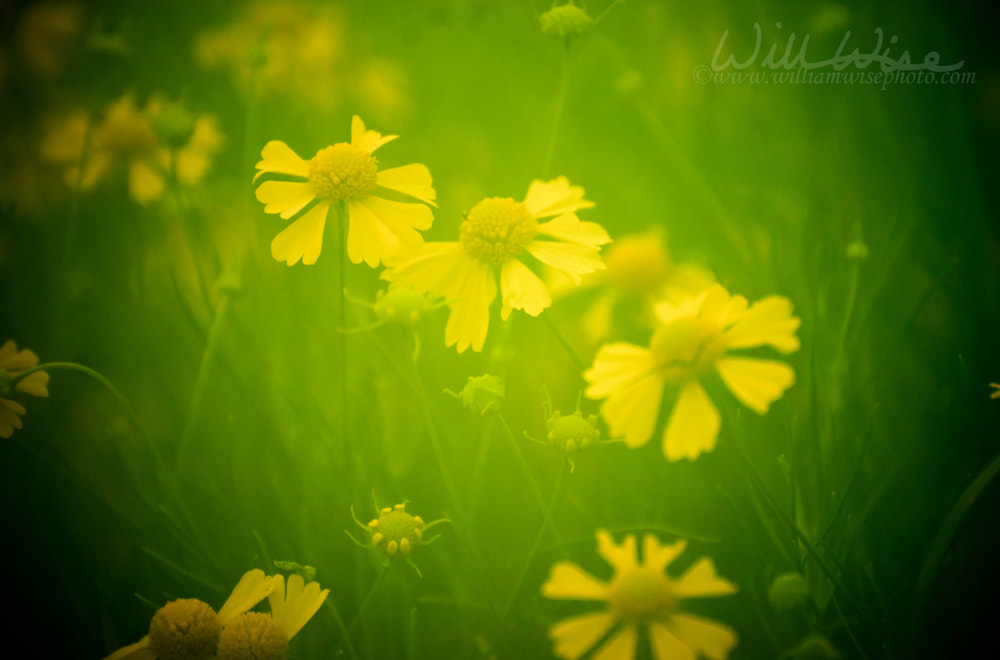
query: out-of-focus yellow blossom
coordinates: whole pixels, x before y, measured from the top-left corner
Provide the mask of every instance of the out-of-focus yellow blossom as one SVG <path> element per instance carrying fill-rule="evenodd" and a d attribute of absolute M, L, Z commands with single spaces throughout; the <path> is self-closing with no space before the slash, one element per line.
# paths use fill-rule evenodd
<path fill-rule="evenodd" d="M 589 385 L 585 393 L 591 399 L 607 399 L 600 409 L 613 435 L 622 437 L 629 448 L 644 445 L 653 434 L 666 386 L 677 387 L 680 392 L 663 434 L 663 451 L 668 460 L 695 459 L 702 453 L 714 449 L 720 424 L 720 416 L 701 383 L 701 378 L 715 372 L 738 399 L 760 415 L 794 383 L 794 370 L 784 362 L 730 355 L 730 351 L 767 345 L 784 354 L 796 351 L 800 346 L 796 333 L 801 321 L 792 315 L 791 301 L 781 296 L 769 296 L 750 306 L 744 297 L 730 295 L 721 285 L 714 285 L 700 295 L 677 305 L 663 303 L 656 308 L 660 323 L 647 349 L 627 343 L 616 343 L 603 346 L 596 355 L 593 366 L 583 374 Z"/>
<path fill-rule="evenodd" d="M 258 568 L 244 574 L 221 609 L 217 613 L 207 604 L 197 599 L 178 599 L 167 604 L 158 610 L 151 621 L 149 634 L 138 642 L 113 653 L 105 660 L 209 660 L 216 657 L 221 632 L 225 626 L 268 596 L 277 584 L 276 579 L 267 576 Z"/>
<path fill-rule="evenodd" d="M 195 43 L 195 60 L 206 69 L 225 69 L 231 72 L 244 93 L 251 90 L 260 97 L 295 98 L 320 109 L 331 110 L 343 96 L 341 73 L 344 50 L 344 21 L 339 12 L 328 7 L 307 6 L 301 3 L 283 2 L 258 2 L 249 5 L 239 19 L 228 26 L 202 33 Z"/>
<path fill-rule="evenodd" d="M 629 660 L 635 657 L 640 627 L 646 629 L 655 660 L 693 660 L 704 657 L 714 660 L 724 660 L 738 641 L 735 632 L 727 626 L 681 611 L 679 606 L 683 599 L 729 595 L 737 591 L 736 586 L 717 575 L 712 559 L 701 558 L 677 579 L 672 579 L 664 571 L 685 549 L 687 541 L 681 540 L 671 545 L 661 545 L 657 538 L 648 534 L 643 538 L 643 555 L 640 563 L 635 535 L 629 535 L 617 546 L 608 532 L 601 530 L 597 532 L 598 552 L 615 571 L 609 582 L 601 582 L 569 561 L 555 563 L 541 593 L 548 598 L 606 602 L 607 609 L 570 618 L 553 626 L 549 631 L 558 657 L 572 660 L 582 657 L 614 628 L 618 627 L 591 657 L 602 660 Z"/>
<path fill-rule="evenodd" d="M 42 78 L 53 78 L 62 72 L 69 52 L 81 31 L 83 10 L 79 4 L 70 2 L 40 2 L 25 8 L 20 18 L 14 38 L 17 52 L 26 69 L 32 74 Z"/>
<path fill-rule="evenodd" d="M 320 585 L 314 581 L 307 583 L 299 574 L 290 575 L 286 583 L 282 574 L 272 577 L 273 588 L 268 596 L 270 607 L 270 614 L 254 612 L 246 613 L 234 618 L 224 626 L 218 639 L 218 660 L 285 660 L 288 656 L 289 641 L 299 632 L 318 610 L 329 594 L 329 589 L 320 590 Z"/>
<path fill-rule="evenodd" d="M 575 211 L 593 207 L 593 202 L 584 199 L 584 188 L 571 185 L 566 177 L 560 177 L 547 182 L 533 181 L 523 202 L 517 202 L 511 198 L 492 197 L 482 200 L 467 213 L 460 227 L 460 241 L 429 243 L 387 273 L 386 278 L 407 284 L 418 290 L 435 292 L 449 300 L 450 315 L 446 328 L 446 346 L 456 345 L 459 354 L 471 346 L 476 351 L 482 350 L 489 326 L 489 311 L 497 292 L 495 271 L 499 269 L 502 304 L 501 318 L 506 320 L 514 308 L 536 317 L 551 304 L 551 295 L 545 284 L 521 259 L 526 252 L 540 262 L 563 272 L 579 284 L 581 276 L 604 268 L 599 247 L 612 241 L 606 231 L 597 223 L 580 221 Z M 539 219 L 555 218 L 540 225 Z"/>
<path fill-rule="evenodd" d="M 990 393 L 990 399 L 996 399 L 1000 398 L 1000 384 L 994 383 L 989 383 L 990 387 L 994 388 L 994 391 Z"/>
<path fill-rule="evenodd" d="M 49 397 L 47 386 L 50 375 L 43 371 L 34 372 L 19 380 L 11 392 L 8 384 L 21 373 L 36 366 L 39 360 L 36 354 L 28 349 L 18 350 L 13 340 L 7 340 L 0 349 L 0 394 L 5 395 L 0 397 L 0 438 L 11 438 L 14 429 L 22 429 L 21 416 L 26 414 L 25 407 L 7 397 L 19 391 L 37 397 Z"/>
<path fill-rule="evenodd" d="M 320 254 L 327 215 L 332 204 L 344 205 L 348 218 L 347 253 L 353 263 L 364 262 L 374 268 L 383 260 L 420 247 L 424 241 L 417 230 L 429 229 L 434 219 L 429 206 L 436 206 L 431 174 L 425 165 L 416 163 L 380 171 L 374 153 L 379 147 L 399 137 L 368 130 L 357 115 L 352 118 L 351 143 L 340 143 L 320 149 L 312 159 L 304 160 L 283 142 L 272 140 L 263 147 L 254 182 L 267 172 L 298 177 L 296 181 L 267 180 L 256 188 L 256 199 L 265 204 L 264 213 L 280 214 L 283 219 L 290 219 L 316 199 L 317 203 L 275 237 L 271 244 L 272 257 L 291 266 L 300 260 L 307 265 L 315 264 Z M 417 199 L 420 203 L 394 201 L 374 194 L 378 187 Z"/>
<path fill-rule="evenodd" d="M 116 165 L 121 164 L 127 169 L 129 195 L 137 202 L 145 204 L 162 198 L 172 167 L 179 182 L 186 185 L 196 184 L 205 176 L 213 156 L 222 146 L 222 137 L 212 116 L 200 116 L 195 119 L 190 137 L 184 145 L 172 150 L 162 143 L 155 128 L 157 118 L 166 104 L 154 97 L 140 111 L 132 95 L 127 94 L 108 105 L 100 122 L 92 123 L 86 111 L 75 111 L 52 126 L 41 144 L 41 156 L 45 161 L 65 167 L 65 182 L 73 189 L 79 181 L 80 190 L 89 190 L 106 178 Z"/>

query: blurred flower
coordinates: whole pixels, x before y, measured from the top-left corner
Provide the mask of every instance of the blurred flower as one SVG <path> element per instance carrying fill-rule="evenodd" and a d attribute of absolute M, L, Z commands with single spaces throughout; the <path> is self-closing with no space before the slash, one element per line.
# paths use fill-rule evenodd
<path fill-rule="evenodd" d="M 81 31 L 82 9 L 78 4 L 69 2 L 40 2 L 25 8 L 20 18 L 14 38 L 17 52 L 29 73 L 42 78 L 52 78 L 61 73 L 70 50 Z"/>
<path fill-rule="evenodd" d="M 320 590 L 320 585 L 314 581 L 307 584 L 301 575 L 290 575 L 286 584 L 283 575 L 271 577 L 273 587 L 268 595 L 270 614 L 254 612 L 243 614 L 233 619 L 223 627 L 218 639 L 218 660 L 285 660 L 288 656 L 289 642 L 315 614 L 328 596 L 329 590 Z"/>
<path fill-rule="evenodd" d="M 179 599 L 166 604 L 156 612 L 150 624 L 149 634 L 137 643 L 123 648 L 108 656 L 105 660 L 207 660 L 215 658 L 221 631 L 228 623 L 254 606 L 270 594 L 279 579 L 266 576 L 261 570 L 255 569 L 245 573 L 217 614 L 209 605 L 197 599 Z"/>
<path fill-rule="evenodd" d="M 371 520 L 365 525 L 356 518 L 352 507 L 351 511 L 354 522 L 369 534 L 368 544 L 360 542 L 348 533 L 349 537 L 361 547 L 371 547 L 383 553 L 387 558 L 402 557 L 419 573 L 419 569 L 413 564 L 410 555 L 413 549 L 421 545 L 428 545 L 439 537 L 427 537 L 425 532 L 435 526 L 448 521 L 447 519 L 440 519 L 427 523 L 419 516 L 415 516 L 406 511 L 406 502 L 390 507 L 380 508 L 378 517 Z"/>
<path fill-rule="evenodd" d="M 121 161 L 127 167 L 129 195 L 136 201 L 144 204 L 159 199 L 163 194 L 172 164 L 179 183 L 190 185 L 199 182 L 206 173 L 212 157 L 221 147 L 222 137 L 213 118 L 206 116 L 195 117 L 187 143 L 172 150 L 162 143 L 155 127 L 161 113 L 168 104 L 153 97 L 141 111 L 131 95 L 127 94 L 107 106 L 101 122 L 92 124 L 87 112 L 82 110 L 73 112 L 51 127 L 41 144 L 41 156 L 45 161 L 66 167 L 65 180 L 74 189 L 79 181 L 80 190 L 89 190 L 106 177 L 112 168 Z"/>
<path fill-rule="evenodd" d="M 302 99 L 304 89 L 311 95 L 303 99 L 316 107 L 331 110 L 343 96 L 340 70 L 344 49 L 344 21 L 338 12 L 327 7 L 309 7 L 299 3 L 258 2 L 249 5 L 239 19 L 228 26 L 202 33 L 195 42 L 195 61 L 205 69 L 225 69 L 231 73 L 244 93 L 251 91 L 260 96 Z"/>
<path fill-rule="evenodd" d="M 542 32 L 546 35 L 565 38 L 578 36 L 594 22 L 584 9 L 577 7 L 571 0 L 566 4 L 558 5 L 543 13 L 539 17 Z"/>
<path fill-rule="evenodd" d="M 485 416 L 488 412 L 499 412 L 505 397 L 505 384 L 502 378 L 488 374 L 475 377 L 469 377 L 466 384 L 460 393 L 456 393 L 448 389 L 443 390 L 448 394 L 461 401 L 465 407 L 474 413 Z"/>
<path fill-rule="evenodd" d="M 482 350 L 489 324 L 489 309 L 496 296 L 495 270 L 499 268 L 503 320 L 507 319 L 514 308 L 536 317 L 551 304 L 551 295 L 542 280 L 519 259 L 525 251 L 539 261 L 565 273 L 578 284 L 582 275 L 605 268 L 600 256 L 600 246 L 612 241 L 605 230 L 597 223 L 580 221 L 574 211 L 593 207 L 593 202 L 584 199 L 584 188 L 571 185 L 564 176 L 548 182 L 533 181 L 523 202 L 516 202 L 511 198 L 492 197 L 481 201 L 467 213 L 460 228 L 460 241 L 429 243 L 384 275 L 389 279 L 403 282 L 419 290 L 438 293 L 449 300 L 450 315 L 446 328 L 446 346 L 455 345 L 460 354 L 471 345 L 474 351 Z M 539 224 L 538 219 L 554 217 L 550 222 Z M 539 235 L 554 240 L 539 240 Z"/>
<path fill-rule="evenodd" d="M 420 247 L 424 241 L 416 229 L 428 230 L 433 222 L 433 214 L 427 205 L 434 206 L 436 197 L 430 173 L 425 165 L 416 163 L 380 171 L 373 151 L 397 137 L 367 130 L 362 120 L 355 115 L 352 122 L 350 143 L 340 143 L 320 149 L 311 160 L 303 160 L 283 142 L 272 140 L 262 150 L 254 181 L 267 172 L 300 177 L 299 181 L 268 180 L 258 186 L 255 197 L 265 205 L 265 211 L 289 220 L 317 198 L 318 202 L 275 237 L 271 244 L 272 257 L 291 266 L 300 260 L 307 265 L 314 264 L 320 255 L 325 224 L 331 205 L 345 203 L 348 217 L 347 253 L 353 263 L 365 262 L 373 268 L 390 256 Z M 378 187 L 413 197 L 424 203 L 411 203 L 394 201 L 373 194 Z"/>
<path fill-rule="evenodd" d="M 577 410 L 572 415 L 561 415 L 559 411 L 554 411 L 547 420 L 547 440 L 569 454 L 590 446 L 600 440 L 600 432 L 597 427 L 597 415 L 589 415 L 585 417 L 581 411 Z"/>
<path fill-rule="evenodd" d="M 661 545 L 657 538 L 648 533 L 643 540 L 643 556 L 640 564 L 635 535 L 628 535 L 619 547 L 608 532 L 600 529 L 597 534 L 598 552 L 616 571 L 609 582 L 601 582 L 571 562 L 563 561 L 554 565 L 548 579 L 542 588 L 542 595 L 551 598 L 607 602 L 607 610 L 577 616 L 558 623 L 549 630 L 557 656 L 570 660 L 574 660 L 583 656 L 617 626 L 621 624 L 594 656 L 606 660 L 625 660 L 636 657 L 639 628 L 646 627 L 654 659 L 659 660 L 694 659 L 702 656 L 715 660 L 725 660 L 738 638 L 730 627 L 679 611 L 680 602 L 687 598 L 730 595 L 737 591 L 736 586 L 717 576 L 713 562 L 707 558 L 700 559 L 677 580 L 669 577 L 664 571 L 685 549 L 687 541 L 681 540 L 671 545 Z"/>
<path fill-rule="evenodd" d="M 994 388 L 994 391 L 990 393 L 990 399 L 1000 399 L 1000 384 L 994 383 L 989 383 L 990 387 Z"/>
<path fill-rule="evenodd" d="M 629 447 L 638 447 L 648 442 L 655 428 L 665 385 L 678 386 L 680 393 L 666 426 L 663 439 L 663 451 L 668 460 L 693 459 L 715 447 L 721 418 L 699 380 L 714 371 L 739 400 L 761 415 L 794 383 L 794 370 L 783 362 L 753 358 L 729 356 L 729 351 L 768 345 L 784 354 L 797 351 L 800 345 L 796 333 L 801 321 L 792 315 L 791 301 L 781 296 L 769 296 L 750 306 L 742 296 L 731 296 L 721 285 L 714 285 L 700 295 L 675 306 L 666 302 L 657 307 L 660 326 L 653 335 L 649 349 L 622 342 L 605 345 L 599 351 L 591 368 L 583 376 L 590 383 L 585 396 L 596 399 L 606 399 L 601 411 L 613 434 L 622 437 Z"/>
<path fill-rule="evenodd" d="M 11 340 L 7 340 L 0 349 L 0 401 L 0 438 L 10 438 L 14 430 L 23 428 L 20 417 L 26 414 L 25 408 L 8 397 L 14 396 L 18 391 L 38 397 L 48 397 L 47 385 L 49 380 L 49 374 L 43 371 L 35 372 L 17 381 L 16 386 L 10 387 L 14 379 L 23 372 L 36 366 L 39 362 L 37 355 L 29 349 L 17 350 L 16 344 Z"/>
<path fill-rule="evenodd" d="M 393 60 L 383 59 L 373 59 L 359 64 L 352 83 L 359 103 L 371 114 L 385 121 L 394 121 L 405 115 L 410 106 L 409 89 L 409 80 L 403 70 Z"/>

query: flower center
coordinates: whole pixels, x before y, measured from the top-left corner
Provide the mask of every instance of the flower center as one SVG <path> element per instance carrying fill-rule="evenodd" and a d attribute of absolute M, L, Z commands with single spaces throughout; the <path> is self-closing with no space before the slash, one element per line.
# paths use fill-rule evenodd
<path fill-rule="evenodd" d="M 537 223 L 526 206 L 509 198 L 488 198 L 477 204 L 467 215 L 460 228 L 462 245 L 470 256 L 486 264 L 500 265 L 519 254 L 534 238 L 538 231 Z"/>
<path fill-rule="evenodd" d="M 289 641 L 281 628 L 270 615 L 256 612 L 243 614 L 223 629 L 218 641 L 218 660 L 287 660 Z"/>
<path fill-rule="evenodd" d="M 309 163 L 309 181 L 316 195 L 337 200 L 354 200 L 362 198 L 376 188 L 377 161 L 369 152 L 347 143 L 339 143 L 319 150 L 314 158 Z"/>
<path fill-rule="evenodd" d="M 220 633 L 220 627 L 216 613 L 205 603 L 196 599 L 180 599 L 170 602 L 158 610 L 151 621 L 149 633 L 151 646 L 161 660 L 205 660 L 214 657 Z"/>
<path fill-rule="evenodd" d="M 675 607 L 677 600 L 672 591 L 669 579 L 663 574 L 647 568 L 636 568 L 621 575 L 611 584 L 608 602 L 614 613 L 622 620 L 634 623 L 644 623 L 661 618 Z"/>
<path fill-rule="evenodd" d="M 652 338 L 651 349 L 662 376 L 667 382 L 679 383 L 698 377 L 711 369 L 716 361 L 726 351 L 722 331 L 718 324 L 698 317 L 683 317 L 672 321 L 660 327 Z"/>
<path fill-rule="evenodd" d="M 405 511 L 405 504 L 398 504 L 394 507 L 382 509 L 378 518 L 371 521 L 368 525 L 373 546 L 391 555 L 401 554 L 408 555 L 412 548 L 421 542 L 425 524 L 421 516 L 413 516 Z"/>

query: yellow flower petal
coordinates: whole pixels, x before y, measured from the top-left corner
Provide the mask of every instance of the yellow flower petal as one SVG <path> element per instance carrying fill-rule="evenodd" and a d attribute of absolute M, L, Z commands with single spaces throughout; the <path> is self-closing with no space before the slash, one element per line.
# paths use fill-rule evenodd
<path fill-rule="evenodd" d="M 205 176 L 211 162 L 212 155 L 222 147 L 222 136 L 213 117 L 204 116 L 196 119 L 193 134 L 186 145 L 175 151 L 177 179 L 188 186 L 197 183 Z"/>
<path fill-rule="evenodd" d="M 503 266 L 501 271 L 502 315 L 503 320 L 507 319 L 512 309 L 521 309 L 531 316 L 537 316 L 552 303 L 551 296 L 542 280 L 517 259 L 510 259 Z"/>
<path fill-rule="evenodd" d="M 0 349 L 0 368 L 4 369 L 11 373 L 23 371 L 31 368 L 37 365 L 40 360 L 32 350 L 28 349 L 17 350 L 15 342 L 8 339 Z"/>
<path fill-rule="evenodd" d="M 568 660 L 575 660 L 581 657 L 601 639 L 602 639 L 616 622 L 616 618 L 611 612 L 600 612 L 586 614 L 570 618 L 555 624 L 549 631 L 550 638 L 555 644 L 554 653 L 559 657 Z"/>
<path fill-rule="evenodd" d="M 589 208 L 594 206 L 593 202 L 583 199 L 585 192 L 583 188 L 578 186 L 571 186 L 568 179 L 563 176 L 547 182 L 536 180 L 530 186 L 524 204 L 536 219 L 570 213 L 580 209 Z"/>
<path fill-rule="evenodd" d="M 696 653 L 711 660 L 725 660 L 737 642 L 737 634 L 727 626 L 688 614 L 675 613 L 666 623 L 672 633 Z"/>
<path fill-rule="evenodd" d="M 540 261 L 569 275 L 577 286 L 581 283 L 581 275 L 605 269 L 605 266 L 599 254 L 599 248 L 573 243 L 564 243 L 552 241 L 534 241 L 525 247 L 530 254 Z"/>
<path fill-rule="evenodd" d="M 680 640 L 664 626 L 658 623 L 651 623 L 648 628 L 654 660 L 698 660 L 693 650 Z"/>
<path fill-rule="evenodd" d="M 462 354 L 470 345 L 475 352 L 481 351 L 488 331 L 489 319 L 489 309 L 496 295 L 496 284 L 487 265 L 465 257 L 464 272 L 458 275 L 461 279 L 461 285 L 457 292 L 459 300 L 450 305 L 449 319 L 446 325 L 445 340 L 446 346 L 455 345 L 458 352 Z"/>
<path fill-rule="evenodd" d="M 707 292 L 703 292 L 696 296 L 687 297 L 677 303 L 671 302 L 663 302 L 655 306 L 655 312 L 661 323 L 666 324 L 680 318 L 694 317 L 699 316 L 707 296 Z"/>
<path fill-rule="evenodd" d="M 633 448 L 645 445 L 653 435 L 662 400 L 664 383 L 660 376 L 653 374 L 618 389 L 611 394 L 601 408 L 601 412 L 608 424 L 613 436 L 622 437 L 628 447 Z"/>
<path fill-rule="evenodd" d="M 373 196 L 368 196 L 358 201 L 349 202 L 350 224 L 348 238 L 348 253 L 353 263 L 359 263 L 363 260 L 371 267 L 376 267 L 381 261 L 398 259 L 404 254 L 418 249 L 423 243 L 422 237 L 415 229 L 428 229 L 433 221 L 432 212 L 425 204 L 397 202 Z"/>
<path fill-rule="evenodd" d="M 134 159 L 129 162 L 128 179 L 129 194 L 137 202 L 145 204 L 160 198 L 165 188 L 165 181 L 163 175 L 149 162 L 143 159 Z"/>
<path fill-rule="evenodd" d="M 635 535 L 631 534 L 626 535 L 621 545 L 616 544 L 608 531 L 602 529 L 597 531 L 598 552 L 617 573 L 634 570 L 637 566 L 637 548 Z"/>
<path fill-rule="evenodd" d="M 25 414 L 25 409 L 19 404 L 15 402 L 4 398 L 0 398 L 0 438 L 10 438 L 14 430 L 23 428 L 20 416 Z"/>
<path fill-rule="evenodd" d="M 675 461 L 685 458 L 694 460 L 702 453 L 714 449 L 720 424 L 720 416 L 704 389 L 696 379 L 687 383 L 683 388 L 671 414 L 664 434 L 663 451 L 668 460 Z"/>
<path fill-rule="evenodd" d="M 391 135 L 383 136 L 378 132 L 370 130 L 366 130 L 364 123 L 359 116 L 354 115 L 352 119 L 351 136 L 351 144 L 368 152 L 373 154 L 379 147 L 399 137 L 396 135 Z"/>
<path fill-rule="evenodd" d="M 298 574 L 292 574 L 287 581 L 287 587 L 283 576 L 279 575 L 273 577 L 273 589 L 268 596 L 272 617 L 282 630 L 288 640 L 292 639 L 312 617 L 323 603 L 328 595 L 329 590 L 320 590 L 320 585 L 316 582 L 305 583 L 304 579 Z"/>
<path fill-rule="evenodd" d="M 274 586 L 272 578 L 267 577 L 260 569 L 254 569 L 244 574 L 226 601 L 218 612 L 220 625 L 225 625 L 234 618 L 244 613 L 268 596 Z"/>
<path fill-rule="evenodd" d="M 159 656 L 150 646 L 150 642 L 148 634 L 138 642 L 129 646 L 121 648 L 105 658 L 104 660 L 156 660 Z"/>
<path fill-rule="evenodd" d="M 284 261 L 289 266 L 296 264 L 301 258 L 303 265 L 311 265 L 315 263 L 321 253 L 325 223 L 330 202 L 321 202 L 315 206 L 287 227 L 274 238 L 271 244 L 271 253 L 273 258 L 279 261 Z"/>
<path fill-rule="evenodd" d="M 682 553 L 686 547 L 687 543 L 685 540 L 679 540 L 670 545 L 662 545 L 654 535 L 650 534 L 645 534 L 643 541 L 643 565 L 648 568 L 660 573 Z"/>
<path fill-rule="evenodd" d="M 541 592 L 543 596 L 551 598 L 582 600 L 605 600 L 607 595 L 607 585 L 603 583 L 570 562 L 562 561 L 553 566 L 548 580 L 544 583 Z"/>
<path fill-rule="evenodd" d="M 717 321 L 720 326 L 725 327 L 738 319 L 746 312 L 748 303 L 747 299 L 740 295 L 731 295 L 723 286 L 715 284 L 710 286 L 705 292 L 705 299 L 700 312 L 703 317 Z"/>
<path fill-rule="evenodd" d="M 794 384 L 795 380 L 794 370 L 784 362 L 751 358 L 726 357 L 718 360 L 715 366 L 722 380 L 738 399 L 760 415 L 766 413 L 771 403 L 780 398 L 786 390 Z"/>
<path fill-rule="evenodd" d="M 272 140 L 265 145 L 261 152 L 261 160 L 254 166 L 258 171 L 253 178 L 253 182 L 266 173 L 275 173 L 286 174 L 305 178 L 309 178 L 309 162 L 303 159 L 282 141 Z"/>
<path fill-rule="evenodd" d="M 787 298 L 779 296 L 769 296 L 755 303 L 739 317 L 735 323 L 726 333 L 726 343 L 729 348 L 745 348 L 768 345 L 783 353 L 790 353 L 800 349 L 800 342 L 795 333 L 802 322 L 799 318 L 792 316 L 792 304 Z"/>
<path fill-rule="evenodd" d="M 18 382 L 17 389 L 33 396 L 40 397 L 48 397 L 49 393 L 47 389 L 47 384 L 49 380 L 49 374 L 45 372 L 35 372 L 22 379 Z"/>
<path fill-rule="evenodd" d="M 315 193 L 308 182 L 271 181 L 266 181 L 256 188 L 255 193 L 256 199 L 265 205 L 264 212 L 270 214 L 279 214 L 284 219 L 289 219 L 297 213 L 315 198 Z"/>
<path fill-rule="evenodd" d="M 713 561 L 708 558 L 702 558 L 689 568 L 674 584 L 674 594 L 680 598 L 729 595 L 738 592 L 737 586 L 718 576 Z"/>
<path fill-rule="evenodd" d="M 649 349 L 622 342 L 602 346 L 595 357 L 593 366 L 582 374 L 585 380 L 590 384 L 585 393 L 588 398 L 596 399 L 606 397 L 625 385 L 630 384 L 652 373 L 652 355 Z"/>
<path fill-rule="evenodd" d="M 436 193 L 432 185 L 432 177 L 426 165 L 414 163 L 409 165 L 377 171 L 376 181 L 378 186 L 406 194 L 436 207 Z"/>
<path fill-rule="evenodd" d="M 538 231 L 545 235 L 579 244 L 593 246 L 603 245 L 613 241 L 602 226 L 593 222 L 581 222 L 574 213 L 565 213 L 546 223 L 539 224 Z"/>
<path fill-rule="evenodd" d="M 460 299 L 463 283 L 459 277 L 469 269 L 470 259 L 460 243 L 461 242 L 433 242 L 424 244 L 417 252 L 385 273 L 387 279 L 405 284 L 422 293 L 431 292 L 439 294 L 452 301 Z"/>
<path fill-rule="evenodd" d="M 638 632 L 638 627 L 634 624 L 629 624 L 624 626 L 606 643 L 592 656 L 592 660 L 634 660 L 637 646 Z"/>

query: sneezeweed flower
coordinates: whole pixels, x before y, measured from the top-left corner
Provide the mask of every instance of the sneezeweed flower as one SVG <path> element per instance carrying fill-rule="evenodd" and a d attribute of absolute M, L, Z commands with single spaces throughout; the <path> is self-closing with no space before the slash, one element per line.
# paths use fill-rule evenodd
<path fill-rule="evenodd" d="M 406 502 L 390 507 L 381 508 L 377 517 L 364 524 L 357 519 L 352 508 L 351 513 L 355 523 L 369 534 L 368 544 L 363 543 L 354 538 L 349 532 L 348 535 L 358 546 L 374 548 L 386 556 L 387 560 L 396 557 L 402 558 L 419 574 L 421 573 L 409 556 L 416 547 L 429 545 L 440 536 L 426 536 L 427 531 L 437 525 L 449 521 L 445 519 L 438 519 L 426 524 L 421 516 L 415 516 L 406 511 Z"/>
<path fill-rule="evenodd" d="M 784 362 L 730 355 L 730 351 L 767 345 L 784 354 L 797 351 L 800 345 L 796 333 L 801 321 L 792 315 L 791 301 L 781 296 L 769 296 L 748 307 L 745 297 L 731 295 L 719 284 L 698 295 L 677 306 L 665 303 L 656 308 L 660 323 L 647 349 L 627 343 L 608 344 L 599 349 L 592 367 L 583 374 L 589 385 L 584 394 L 592 399 L 607 399 L 600 409 L 613 435 L 622 437 L 629 448 L 645 445 L 653 434 L 665 388 L 679 388 L 680 392 L 666 425 L 663 437 L 663 451 L 668 460 L 695 459 L 702 453 L 715 448 L 721 417 L 700 382 L 703 377 L 715 372 L 739 400 L 760 415 L 794 383 L 794 370 Z"/>
<path fill-rule="evenodd" d="M 684 599 L 728 595 L 737 592 L 736 586 L 717 575 L 711 559 L 701 558 L 676 580 L 664 571 L 685 549 L 687 541 L 681 540 L 671 545 L 661 545 L 657 538 L 647 533 L 643 540 L 643 555 L 640 563 L 635 535 L 628 535 L 619 546 L 606 530 L 597 532 L 598 552 L 615 571 L 609 582 L 601 582 L 571 562 L 563 561 L 554 565 L 548 579 L 542 588 L 542 595 L 550 598 L 605 602 L 606 610 L 573 617 L 555 625 L 549 630 L 558 657 L 572 660 L 582 657 L 613 629 L 617 628 L 593 656 L 606 660 L 624 660 L 635 658 L 640 628 L 645 628 L 655 660 L 697 659 L 724 660 L 736 644 L 737 636 L 729 627 L 682 611 L 679 606 Z"/>
<path fill-rule="evenodd" d="M 444 392 L 457 399 L 468 409 L 474 413 L 484 416 L 489 412 L 500 412 L 505 396 L 505 384 L 502 378 L 488 374 L 480 376 L 469 377 L 461 392 L 457 393 L 445 388 Z"/>
<path fill-rule="evenodd" d="M 11 438 L 14 429 L 21 429 L 23 425 L 20 417 L 26 414 L 26 409 L 12 398 L 18 392 L 38 397 L 49 397 L 47 386 L 49 379 L 49 374 L 43 371 L 34 372 L 18 380 L 16 386 L 12 384 L 19 374 L 36 366 L 39 360 L 36 354 L 28 349 L 18 350 L 13 340 L 7 340 L 0 349 L 0 438 Z"/>
<path fill-rule="evenodd" d="M 47 162 L 64 167 L 65 181 L 70 187 L 88 191 L 108 176 L 119 165 L 127 171 L 129 195 L 138 203 L 147 204 L 162 197 L 170 177 L 175 175 L 179 184 L 190 185 L 198 183 L 207 173 L 213 156 L 222 146 L 222 137 L 213 118 L 206 115 L 195 117 L 187 140 L 172 147 L 162 141 L 156 126 L 160 114 L 170 106 L 155 96 L 140 110 L 133 96 L 127 94 L 108 105 L 101 120 L 93 123 L 87 112 L 82 110 L 73 112 L 52 126 L 41 143 L 41 158 Z"/>
<path fill-rule="evenodd" d="M 550 398 L 542 403 L 546 418 L 546 434 L 544 440 L 538 440 L 525 431 L 524 436 L 535 443 L 556 447 L 564 452 L 571 472 L 575 471 L 575 465 L 572 455 L 593 445 L 601 442 L 601 434 L 598 428 L 598 417 L 594 415 L 584 415 L 580 408 L 580 403 L 578 399 L 576 409 L 571 415 L 562 415 L 560 411 L 553 409 Z"/>
<path fill-rule="evenodd" d="M 1000 384 L 994 383 L 989 383 L 990 387 L 994 388 L 994 391 L 990 393 L 990 399 L 996 399 L 1000 398 Z"/>
<path fill-rule="evenodd" d="M 515 308 L 537 317 L 552 303 L 546 284 L 521 259 L 527 254 L 540 262 L 563 272 L 579 284 L 581 276 L 605 268 L 600 256 L 601 246 L 612 241 L 606 231 L 597 223 L 580 221 L 575 212 L 592 207 L 594 202 L 584 199 L 584 189 L 570 184 L 564 176 L 548 182 L 533 181 L 523 202 L 517 202 L 511 198 L 492 197 L 482 200 L 467 213 L 460 227 L 460 240 L 451 242 L 431 242 L 387 272 L 385 278 L 404 283 L 420 291 L 431 291 L 449 299 L 450 313 L 446 328 L 445 344 L 455 346 L 460 354 L 470 347 L 481 352 L 488 330 L 490 308 L 497 294 L 495 270 L 499 272 L 502 301 L 501 319 L 506 320 Z M 555 218 L 545 223 L 538 223 L 543 218 Z"/>
<path fill-rule="evenodd" d="M 278 575 L 271 578 L 273 587 L 268 596 L 271 613 L 247 612 L 233 619 L 224 626 L 218 638 L 217 655 L 218 660 L 287 660 L 289 643 L 319 609 L 329 594 L 329 589 L 320 590 L 320 585 L 314 581 L 306 583 L 302 576 L 294 574 L 287 578 L 287 587 L 284 576 Z"/>
<path fill-rule="evenodd" d="M 217 614 L 209 605 L 198 599 L 179 599 L 166 604 L 155 613 L 150 624 L 149 634 L 137 643 L 123 648 L 108 656 L 105 660 L 207 660 L 215 658 L 221 632 L 226 625 L 268 596 L 275 585 L 274 580 L 258 569 L 246 572 Z"/>
<path fill-rule="evenodd" d="M 374 269 L 383 260 L 420 247 L 424 241 L 418 231 L 429 229 L 434 219 L 429 206 L 435 206 L 436 197 L 430 173 L 425 165 L 416 163 L 380 171 L 374 152 L 383 145 L 399 137 L 367 130 L 361 118 L 356 115 L 352 118 L 351 141 L 321 148 L 311 160 L 304 160 L 283 142 L 272 139 L 263 149 L 254 182 L 266 173 L 297 177 L 296 181 L 268 180 L 256 187 L 256 198 L 265 205 L 264 213 L 279 214 L 285 220 L 291 219 L 316 200 L 315 204 L 277 235 L 270 245 L 273 258 L 291 266 L 301 260 L 304 265 L 314 264 L 320 255 L 327 216 L 332 204 L 346 211 L 348 228 L 346 250 L 353 264 L 364 262 Z M 394 201 L 374 194 L 379 188 L 412 197 L 421 203 Z"/>

